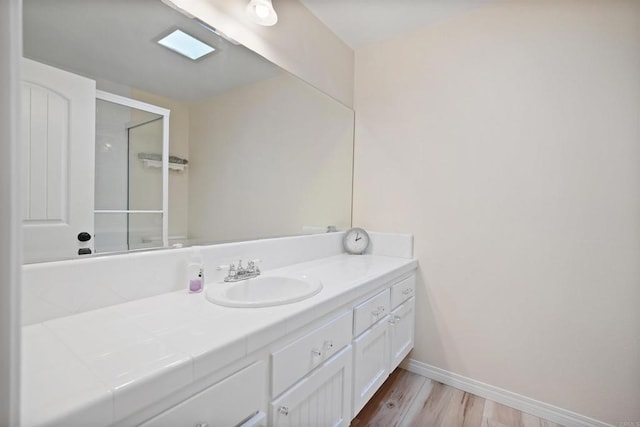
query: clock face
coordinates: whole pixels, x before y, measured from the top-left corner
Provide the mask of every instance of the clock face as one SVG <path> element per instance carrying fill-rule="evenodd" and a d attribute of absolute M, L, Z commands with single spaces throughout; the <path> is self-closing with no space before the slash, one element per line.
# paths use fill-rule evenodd
<path fill-rule="evenodd" d="M 346 232 L 343 241 L 343 245 L 345 249 L 348 253 L 355 254 L 360 254 L 364 253 L 367 248 L 369 244 L 369 237 L 366 231 L 360 228 L 352 228 Z"/>

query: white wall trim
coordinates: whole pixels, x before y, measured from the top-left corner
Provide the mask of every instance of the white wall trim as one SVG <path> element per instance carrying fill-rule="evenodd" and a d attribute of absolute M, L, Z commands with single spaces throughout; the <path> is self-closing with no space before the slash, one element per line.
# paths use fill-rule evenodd
<path fill-rule="evenodd" d="M 22 40 L 21 0 L 0 1 L 0 426 L 14 427 L 19 425 L 20 367 L 20 268 L 22 259 L 21 240 L 21 219 L 20 198 L 18 190 L 19 125 L 19 99 L 20 63 Z"/>
<path fill-rule="evenodd" d="M 405 359 L 400 366 L 408 371 L 476 395 L 539 417 L 568 427 L 612 427 L 614 426 L 546 403 L 466 377 L 457 374 L 413 359 Z"/>

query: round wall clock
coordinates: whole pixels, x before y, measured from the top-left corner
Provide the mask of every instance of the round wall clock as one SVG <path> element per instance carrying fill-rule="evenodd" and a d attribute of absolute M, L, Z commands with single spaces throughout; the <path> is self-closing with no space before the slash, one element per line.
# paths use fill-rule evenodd
<path fill-rule="evenodd" d="M 343 240 L 343 246 L 346 251 L 351 254 L 363 254 L 366 250 L 369 245 L 370 241 L 369 235 L 364 229 L 355 227 L 346 231 Z"/>

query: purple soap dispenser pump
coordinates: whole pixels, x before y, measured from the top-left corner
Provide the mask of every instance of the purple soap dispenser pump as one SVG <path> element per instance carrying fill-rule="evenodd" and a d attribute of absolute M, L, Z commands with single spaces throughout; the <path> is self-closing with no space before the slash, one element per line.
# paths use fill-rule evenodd
<path fill-rule="evenodd" d="M 192 252 L 191 260 L 187 267 L 187 271 L 188 289 L 190 293 L 195 293 L 202 292 L 205 283 L 204 270 L 202 258 L 201 253 L 199 247 L 193 247 Z"/>

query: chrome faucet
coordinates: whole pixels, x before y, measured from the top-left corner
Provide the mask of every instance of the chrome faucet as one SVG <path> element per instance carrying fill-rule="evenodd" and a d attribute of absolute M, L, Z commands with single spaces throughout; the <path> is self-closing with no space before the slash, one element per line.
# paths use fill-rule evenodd
<path fill-rule="evenodd" d="M 238 261 L 237 267 L 233 264 L 217 266 L 217 270 L 221 270 L 228 267 L 228 272 L 226 277 L 224 279 L 225 282 L 234 282 L 248 279 L 253 278 L 258 276 L 261 272 L 259 268 L 256 264 L 262 261 L 259 259 L 249 260 L 246 267 L 242 266 L 242 260 Z"/>

